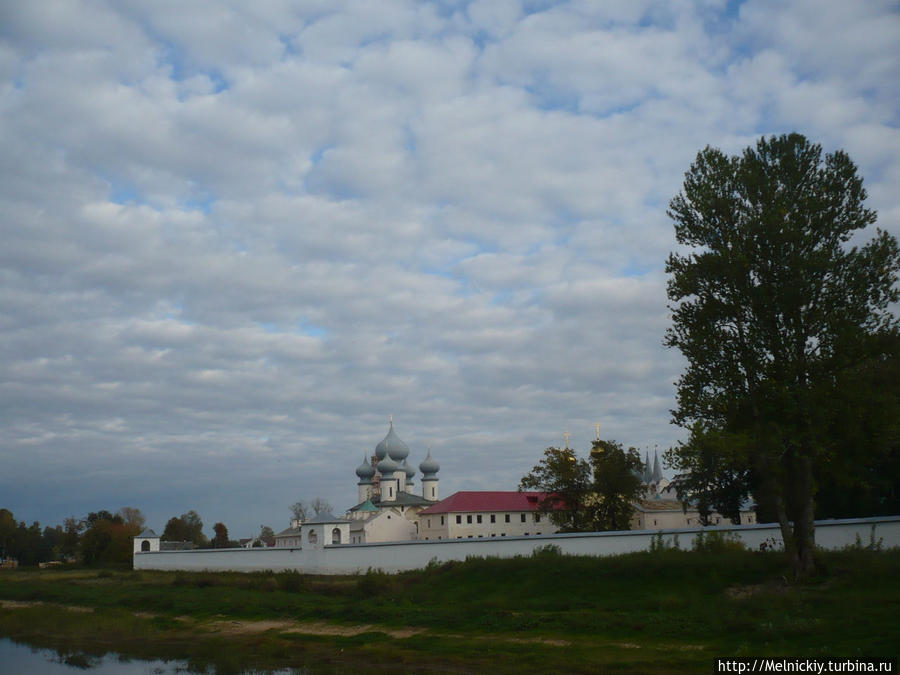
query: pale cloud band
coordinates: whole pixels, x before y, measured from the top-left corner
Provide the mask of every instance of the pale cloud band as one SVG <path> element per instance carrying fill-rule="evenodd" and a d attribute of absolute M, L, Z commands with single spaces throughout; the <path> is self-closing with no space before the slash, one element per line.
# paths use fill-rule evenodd
<path fill-rule="evenodd" d="M 763 134 L 798 130 L 831 150 L 844 147 L 859 164 L 883 228 L 900 235 L 900 63 L 895 55 L 900 19 L 893 3 L 799 2 L 541 3 L 488 1 L 465 3 L 391 2 L 252 3 L 22 2 L 0 8 L 0 223 L 1 503 L 21 517 L 54 524 L 67 515 L 131 504 L 143 508 L 157 525 L 191 507 L 243 536 L 264 522 L 277 526 L 297 498 L 320 494 L 341 509 L 353 501 L 353 468 L 383 435 L 388 414 L 394 413 L 399 433 L 422 457 L 428 444 L 441 461 L 443 495 L 464 487 L 512 489 L 545 448 L 570 429 L 574 446 L 586 449 L 598 421 L 605 436 L 645 448 L 666 447 L 680 436 L 668 422 L 681 361 L 659 343 L 668 321 L 662 267 L 675 240 L 664 210 L 696 152 L 707 143 L 735 153 Z"/>

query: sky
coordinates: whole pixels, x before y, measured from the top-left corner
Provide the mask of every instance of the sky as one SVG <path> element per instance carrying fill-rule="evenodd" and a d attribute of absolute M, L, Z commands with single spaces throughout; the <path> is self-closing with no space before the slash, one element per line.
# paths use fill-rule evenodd
<path fill-rule="evenodd" d="M 894 1 L 566 2 L 491 0 L 469 2 L 225 0 L 38 0 L 0 3 L 0 501 L 21 520 L 49 525 L 96 510 L 136 506 L 159 533 L 168 519 L 194 508 L 210 530 L 220 520 L 235 538 L 287 527 L 292 502 L 322 496 L 340 513 L 356 503 L 356 467 L 387 433 L 390 416 L 416 468 L 429 449 L 441 465 L 439 491 L 513 489 L 551 444 L 587 452 L 596 433 L 653 455 L 687 436 L 669 421 L 683 358 L 661 344 L 668 324 L 664 261 L 677 244 L 666 209 L 698 151 L 708 145 L 736 154 L 762 136 L 799 131 L 829 152 L 844 148 L 859 167 L 881 227 L 900 237 L 900 8 Z"/>

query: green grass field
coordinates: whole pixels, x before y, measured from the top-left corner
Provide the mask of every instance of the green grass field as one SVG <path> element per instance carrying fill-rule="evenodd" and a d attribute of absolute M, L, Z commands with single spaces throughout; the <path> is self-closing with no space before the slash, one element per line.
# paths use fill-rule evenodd
<path fill-rule="evenodd" d="M 900 551 L 877 552 L 858 550 L 821 554 L 822 575 L 800 585 L 785 581 L 786 559 L 780 554 L 737 551 L 699 553 L 668 550 L 605 558 L 574 557 L 549 554 L 513 559 L 475 559 L 397 575 L 375 572 L 353 577 L 327 577 L 296 574 L 169 573 L 97 570 L 15 571 L 0 572 L 0 635 L 34 645 L 97 654 L 112 650 L 132 657 L 187 658 L 198 671 L 208 667 L 223 672 L 308 665 L 315 672 L 409 670 L 413 672 L 710 672 L 715 656 L 896 657 L 900 636 Z"/>

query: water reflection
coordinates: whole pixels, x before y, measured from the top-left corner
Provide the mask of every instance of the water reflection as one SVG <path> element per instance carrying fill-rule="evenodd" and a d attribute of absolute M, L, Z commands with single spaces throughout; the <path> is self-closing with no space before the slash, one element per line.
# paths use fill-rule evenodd
<path fill-rule="evenodd" d="M 95 675 L 169 675 L 179 673 L 213 673 L 213 670 L 198 669 L 189 665 L 186 661 L 166 661 L 160 660 L 148 661 L 128 658 L 114 653 L 109 653 L 103 656 L 95 656 L 77 652 L 70 652 L 39 648 L 17 643 L 5 638 L 0 638 L 0 674 L 40 673 L 50 675 L 71 675 L 76 671 L 85 671 Z M 304 669 L 289 669 L 291 670 L 263 671 L 268 675 L 308 675 L 309 671 Z M 262 671 L 245 671 L 245 675 L 264 672 Z"/>

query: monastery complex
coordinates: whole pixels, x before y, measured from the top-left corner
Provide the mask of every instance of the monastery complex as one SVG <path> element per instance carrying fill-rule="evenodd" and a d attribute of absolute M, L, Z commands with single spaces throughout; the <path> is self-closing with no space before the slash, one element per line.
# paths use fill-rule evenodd
<path fill-rule="evenodd" d="M 550 545 L 565 554 L 602 556 L 649 550 L 655 545 L 689 548 L 705 529 L 699 525 L 699 512 L 676 501 L 671 484 L 662 477 L 657 457 L 651 470 L 648 455 L 643 472 L 644 495 L 636 504 L 630 530 L 614 532 L 560 533 L 547 516 L 538 510 L 545 493 L 506 491 L 461 491 L 441 500 L 439 493 L 439 464 L 429 453 L 419 465 L 421 487 L 416 491 L 416 471 L 408 464 L 409 449 L 397 435 L 391 424 L 386 436 L 356 469 L 358 503 L 340 517 L 324 512 L 302 521 L 294 520 L 289 527 L 275 536 L 274 546 L 181 550 L 177 542 L 164 542 L 149 528 L 134 538 L 134 569 L 241 572 L 295 570 L 313 574 L 357 574 L 371 568 L 395 573 L 473 556 L 524 557 Z M 830 549 L 846 547 L 864 539 L 900 546 L 900 516 L 815 522 L 817 545 Z M 711 527 L 737 537 L 751 550 L 781 546 L 779 524 L 757 524 L 750 503 L 741 511 L 741 524 L 734 524 L 718 514 L 712 514 Z"/>
<path fill-rule="evenodd" d="M 356 469 L 358 503 L 340 517 L 329 514 L 319 514 L 303 522 L 294 519 L 289 527 L 275 536 L 275 547 L 297 548 L 311 541 L 304 541 L 304 536 L 320 536 L 315 526 L 331 525 L 327 544 L 359 544 L 418 540 L 423 541 L 537 536 L 556 533 L 557 529 L 546 514 L 538 512 L 544 493 L 509 491 L 460 491 L 443 500 L 439 498 L 439 464 L 429 453 L 419 465 L 421 487 L 418 495 L 415 486 L 416 471 L 409 463 L 410 449 L 395 432 L 391 421 L 387 434 Z M 674 529 L 699 526 L 699 513 L 689 506 L 686 510 L 676 498 L 674 488 L 662 475 L 657 455 L 651 468 L 648 454 L 642 479 L 645 486 L 644 498 L 636 503 L 631 525 L 631 530 Z M 741 524 L 754 523 L 756 518 L 750 503 L 741 513 Z M 711 524 L 728 523 L 727 518 L 713 513 Z"/>

